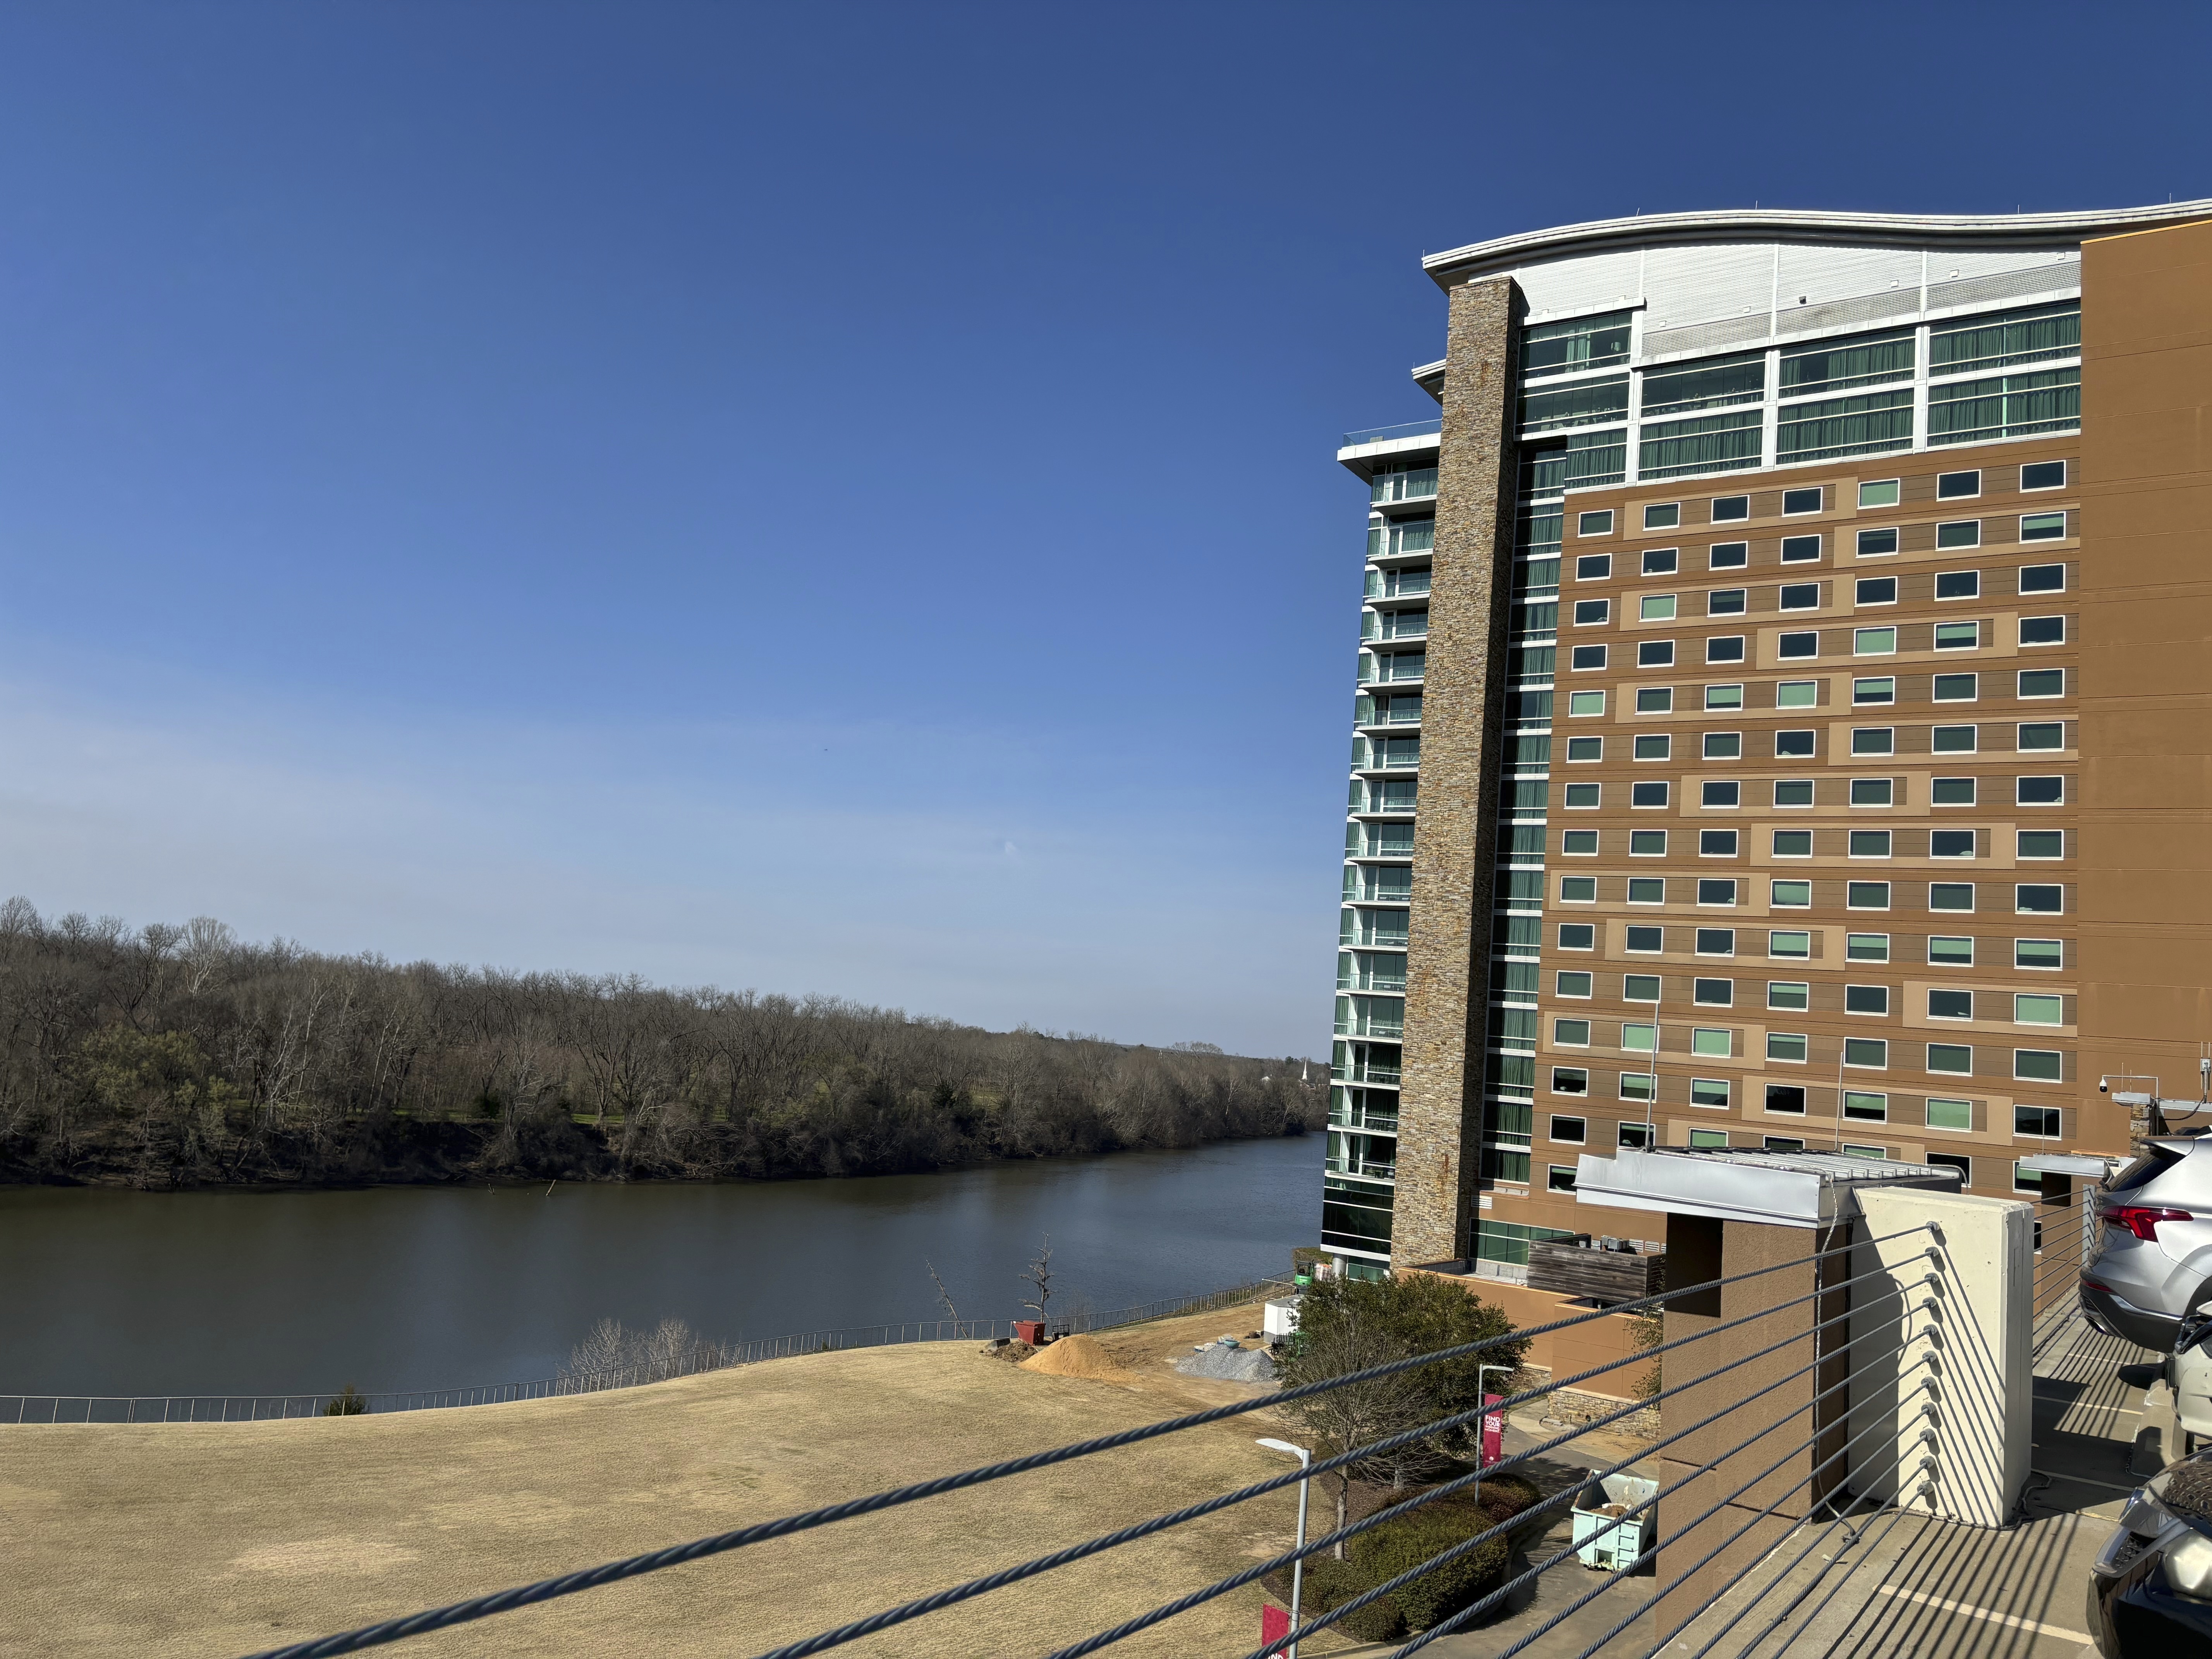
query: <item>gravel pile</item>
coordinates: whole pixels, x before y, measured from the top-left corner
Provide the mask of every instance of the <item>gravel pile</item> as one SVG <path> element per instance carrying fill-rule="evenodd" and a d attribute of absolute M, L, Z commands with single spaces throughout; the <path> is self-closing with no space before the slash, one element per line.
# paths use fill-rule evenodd
<path fill-rule="evenodd" d="M 1275 1366 L 1264 1349 L 1255 1347 L 1230 1347 L 1211 1343 L 1174 1361 L 1174 1369 L 1185 1375 L 1247 1382 L 1272 1382 L 1275 1377 Z"/>

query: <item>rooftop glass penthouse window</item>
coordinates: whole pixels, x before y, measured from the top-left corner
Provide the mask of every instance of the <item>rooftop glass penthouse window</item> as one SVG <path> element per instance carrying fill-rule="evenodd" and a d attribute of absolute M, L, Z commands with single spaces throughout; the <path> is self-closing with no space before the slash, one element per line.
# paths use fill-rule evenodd
<path fill-rule="evenodd" d="M 1525 495 L 1550 495 L 1567 489 L 1621 483 L 1626 472 L 1626 430 L 1617 429 L 1573 433 L 1560 440 L 1520 445 L 1522 493 Z"/>
<path fill-rule="evenodd" d="M 1964 319 L 1934 325 L 1930 337 L 1930 374 L 1936 375 L 1984 371 L 2021 363 L 2080 354 L 2081 301 L 2075 300 L 2034 308 Z"/>
<path fill-rule="evenodd" d="M 1625 421 L 1629 404 L 1629 377 L 1624 374 L 1597 380 L 1583 382 L 1555 390 L 1524 395 L 1520 401 L 1520 422 L 1522 430 L 1544 431 Z"/>
<path fill-rule="evenodd" d="M 1521 371 L 1528 378 L 1570 373 L 1625 363 L 1628 360 L 1632 312 L 1623 311 L 1523 328 L 1521 338 Z"/>
<path fill-rule="evenodd" d="M 1843 340 L 1824 341 L 1783 351 L 1780 362 L 1779 394 L 1784 399 L 1910 379 L 1914 368 L 1914 336 L 1911 329 Z"/>
<path fill-rule="evenodd" d="M 1723 358 L 1702 360 L 1647 371 L 1644 376 L 1643 413 L 1647 417 L 1760 401 L 1765 392 L 1765 354 L 1756 353 Z"/>

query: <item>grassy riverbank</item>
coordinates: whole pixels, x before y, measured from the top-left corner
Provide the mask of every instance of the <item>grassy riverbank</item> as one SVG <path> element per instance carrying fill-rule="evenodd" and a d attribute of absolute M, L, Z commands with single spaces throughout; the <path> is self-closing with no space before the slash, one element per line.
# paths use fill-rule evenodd
<path fill-rule="evenodd" d="M 911 1172 L 998 1160 L 1177 1147 L 1317 1128 L 1326 1117 L 1327 1068 L 1229 1055 L 1200 1042 L 1157 1048 L 1027 1030 L 998 1033 L 835 1000 L 655 987 L 633 977 L 531 974 L 317 955 L 282 941 L 250 945 L 210 919 L 129 932 L 113 920 L 46 919 L 17 898 L 0 906 L 0 1182 L 94 1182 L 151 1188 L 336 1185 L 424 1181 L 770 1178 Z"/>
<path fill-rule="evenodd" d="M 1256 1306 L 1127 1328 L 1098 1338 L 1127 1375 L 1115 1382 L 1040 1374 L 981 1356 L 973 1344 L 937 1344 L 800 1357 L 607 1395 L 453 1411 L 228 1425 L 0 1429 L 0 1557 L 10 1561 L 18 1593 L 0 1601 L 0 1651 L 208 1653 L 264 1648 L 1249 1395 L 1244 1386 L 1180 1376 L 1167 1364 L 1194 1340 L 1257 1325 Z M 1283 1430 L 1263 1413 L 628 1582 L 408 1644 L 426 1655 L 753 1652 L 1280 1470 L 1252 1437 Z M 860 1653 L 958 1656 L 1029 1653 L 1085 1634 L 1289 1544 L 1296 1510 L 1289 1491 L 858 1644 Z M 1257 1638 L 1260 1591 L 1248 1588 L 1115 1649 L 1146 1656 L 1240 1650 Z"/>

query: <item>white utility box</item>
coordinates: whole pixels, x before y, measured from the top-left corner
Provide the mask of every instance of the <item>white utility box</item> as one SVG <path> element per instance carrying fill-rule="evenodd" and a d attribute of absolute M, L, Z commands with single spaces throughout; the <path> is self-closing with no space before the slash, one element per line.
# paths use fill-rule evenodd
<path fill-rule="evenodd" d="M 1279 1340 L 1297 1331 L 1298 1321 L 1298 1302 L 1296 1297 L 1267 1301 L 1264 1305 L 1262 1330 L 1270 1340 Z"/>

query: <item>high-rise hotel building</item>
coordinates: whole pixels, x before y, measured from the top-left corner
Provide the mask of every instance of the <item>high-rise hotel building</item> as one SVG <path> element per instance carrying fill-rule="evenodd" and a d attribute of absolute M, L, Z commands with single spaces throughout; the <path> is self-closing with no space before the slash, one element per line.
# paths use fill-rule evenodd
<path fill-rule="evenodd" d="M 2129 1117 L 2098 1090 L 2107 1074 L 2193 1098 L 2212 1008 L 2212 202 L 2098 213 L 1950 217 L 1781 211 L 1687 213 L 1577 225 L 1473 245 L 1423 262 L 1449 300 L 1446 355 L 1413 374 L 1443 406 L 1438 421 L 1347 435 L 1337 458 L 1370 489 L 1343 889 L 1323 1245 L 1355 1273 L 1456 1260 L 1511 1279 L 1534 1240 L 1591 1231 L 1572 1193 L 1577 1156 L 1627 1146 L 1814 1147 L 1958 1166 L 1971 1192 L 2002 1196 L 2038 1185 L 2016 1163 L 2033 1151 L 2125 1149 Z"/>

